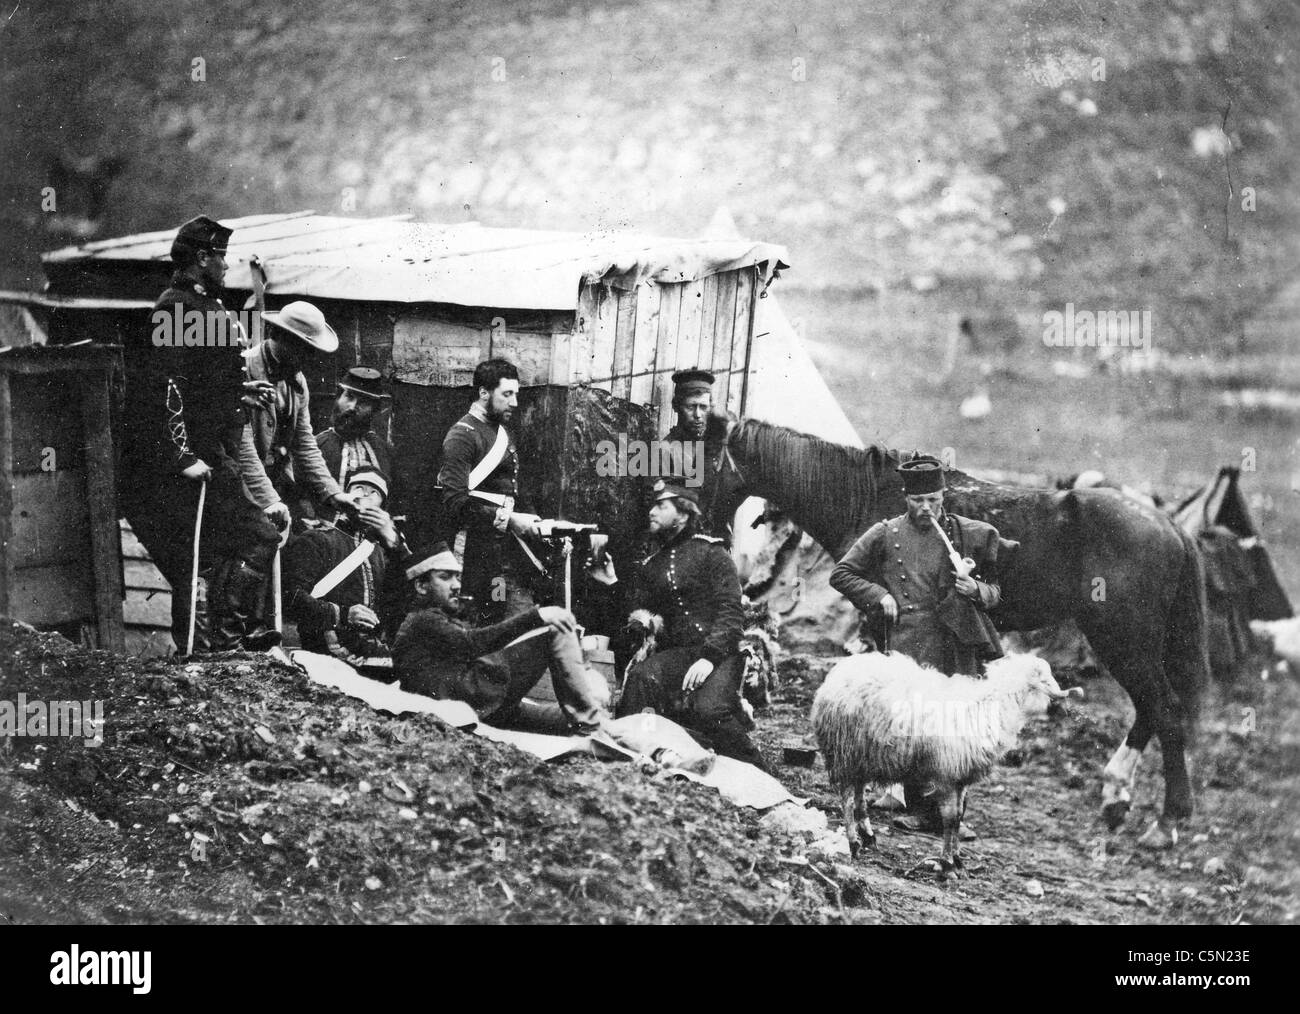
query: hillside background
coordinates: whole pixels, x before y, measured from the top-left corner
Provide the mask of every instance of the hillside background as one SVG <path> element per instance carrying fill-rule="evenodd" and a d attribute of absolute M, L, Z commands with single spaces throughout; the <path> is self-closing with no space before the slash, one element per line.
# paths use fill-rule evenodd
<path fill-rule="evenodd" d="M 899 445 L 956 448 L 960 464 L 1058 475 L 1093 466 L 1176 497 L 1255 447 L 1259 474 L 1247 477 L 1262 524 L 1278 540 L 1298 545 L 1296 425 L 1300 396 L 1300 186 L 1298 174 L 1300 7 L 1292 0 L 898 2 L 610 2 L 537 0 L 178 4 L 161 0 L 20 0 L 0 28 L 0 286 L 40 285 L 38 252 L 85 239 L 170 227 L 201 210 L 219 217 L 305 209 L 362 216 L 409 213 L 427 221 L 696 235 L 724 204 L 746 236 L 786 244 L 793 264 L 775 288 L 863 437 Z M 1202 371 L 1192 378 L 1109 372 L 1066 377 L 1041 343 L 1041 313 L 1070 304 L 1092 310 L 1152 310 L 1155 348 Z M 958 411 L 968 397 L 988 397 L 992 411 L 975 419 Z M 42 188 L 54 186 L 58 209 L 41 210 Z"/>

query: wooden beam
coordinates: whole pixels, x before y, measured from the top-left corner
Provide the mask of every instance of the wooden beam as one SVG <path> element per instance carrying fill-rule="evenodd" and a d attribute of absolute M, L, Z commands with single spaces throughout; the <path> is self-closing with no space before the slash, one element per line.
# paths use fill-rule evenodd
<path fill-rule="evenodd" d="M 717 378 L 714 389 L 714 404 L 721 407 L 727 404 L 730 375 L 730 364 L 734 330 L 734 315 L 736 298 L 737 282 L 740 271 L 730 271 L 717 276 L 718 287 L 713 356 L 710 367 Z"/>
<path fill-rule="evenodd" d="M 676 368 L 682 294 L 685 284 L 674 283 L 659 286 L 659 309 L 653 403 L 657 412 L 658 435 L 662 437 L 673 424 L 671 405 L 673 387 L 670 376 Z"/>
<path fill-rule="evenodd" d="M 631 395 L 634 349 L 636 334 L 636 321 L 641 285 L 629 291 L 618 290 L 618 302 L 612 374 L 613 380 L 611 391 L 615 396 L 627 400 Z"/>
<path fill-rule="evenodd" d="M 124 646 L 121 575 L 119 563 L 121 550 L 116 508 L 114 459 L 107 379 L 103 372 L 94 371 L 85 373 L 82 388 L 82 417 L 86 451 L 86 499 L 90 530 L 91 558 L 94 586 L 95 619 L 101 648 L 121 653 Z"/>
<path fill-rule="evenodd" d="M 0 615 L 11 615 L 11 598 L 14 586 L 12 514 L 13 510 L 12 441 L 12 411 L 9 375 L 0 369 Z"/>
<path fill-rule="evenodd" d="M 617 291 L 599 284 L 592 287 L 595 292 L 596 326 L 592 337 L 591 358 L 588 375 L 594 387 L 612 392 L 612 378 L 615 374 L 615 360 L 619 305 Z"/>
<path fill-rule="evenodd" d="M 683 284 L 678 348 L 676 361 L 678 370 L 694 368 L 700 364 L 701 346 L 701 336 L 704 296 L 704 284 L 702 279 Z"/>
<path fill-rule="evenodd" d="M 649 281 L 637 285 L 637 305 L 633 354 L 630 400 L 639 405 L 651 405 L 654 395 L 654 371 L 656 367 L 657 339 L 660 314 L 660 288 Z"/>
<path fill-rule="evenodd" d="M 754 268 L 737 271 L 737 282 L 729 381 L 726 404 L 728 412 L 738 415 L 742 414 L 747 380 L 746 374 L 753 323 L 753 307 L 756 273 Z"/>

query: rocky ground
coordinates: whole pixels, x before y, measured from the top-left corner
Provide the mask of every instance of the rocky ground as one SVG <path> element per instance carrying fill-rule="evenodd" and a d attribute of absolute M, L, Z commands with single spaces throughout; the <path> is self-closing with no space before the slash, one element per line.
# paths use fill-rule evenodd
<path fill-rule="evenodd" d="M 1089 681 L 1087 701 L 1025 731 L 1021 749 L 973 792 L 968 816 L 981 838 L 967 847 L 967 873 L 942 883 L 916 864 L 937 850 L 937 839 L 878 827 L 880 850 L 855 862 L 824 849 L 823 816 L 838 830 L 837 804 L 820 763 L 806 769 L 781 764 L 783 746 L 807 737 L 807 705 L 834 658 L 793 655 L 782 661 L 782 690 L 760 722 L 759 741 L 785 783 L 812 802 L 803 820 L 733 808 L 711 790 L 584 757 L 543 765 L 524 753 L 445 728 L 428 716 L 401 720 L 376 713 L 261 657 L 232 657 L 199 666 L 91 652 L 5 623 L 0 628 L 0 700 L 99 698 L 106 703 L 106 741 L 96 748 L 68 738 L 0 739 L 0 915 L 15 922 L 744 922 L 748 923 L 1093 922 L 1286 923 L 1297 914 L 1300 832 L 1296 825 L 1300 738 L 1297 685 L 1277 674 L 1211 697 L 1194 766 L 1200 809 L 1176 851 L 1149 855 L 1135 846 L 1160 792 L 1158 755 L 1144 761 L 1132 826 L 1109 836 L 1098 821 L 1098 772 L 1127 724 L 1127 701 L 1110 681 Z"/>

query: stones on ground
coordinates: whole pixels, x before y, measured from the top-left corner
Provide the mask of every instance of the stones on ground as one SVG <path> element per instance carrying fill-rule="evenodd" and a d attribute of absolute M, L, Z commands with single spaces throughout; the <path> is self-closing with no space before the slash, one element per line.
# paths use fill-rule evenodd
<path fill-rule="evenodd" d="M 791 802 L 785 802 L 769 810 L 759 821 L 760 825 L 770 831 L 788 834 L 804 833 L 814 835 L 827 831 L 828 823 L 825 813 L 820 810 L 804 806 Z"/>
<path fill-rule="evenodd" d="M 1029 896 L 1035 898 L 1040 898 L 1044 897 L 1045 893 L 1043 886 L 1039 880 L 1035 879 L 1031 879 L 1025 883 L 1025 893 Z"/>

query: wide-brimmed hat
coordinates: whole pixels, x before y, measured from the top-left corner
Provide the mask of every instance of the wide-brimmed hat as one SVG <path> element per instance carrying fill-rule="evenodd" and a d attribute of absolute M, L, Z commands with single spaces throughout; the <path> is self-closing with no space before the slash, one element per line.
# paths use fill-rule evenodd
<path fill-rule="evenodd" d="M 262 319 L 294 335 L 316 350 L 325 353 L 335 353 L 339 344 L 338 336 L 325 320 L 323 313 L 314 305 L 305 301 L 296 301 L 288 304 L 279 311 L 261 311 Z"/>
<path fill-rule="evenodd" d="M 347 390 L 357 394 L 377 400 L 390 400 L 392 396 L 383 392 L 381 375 L 379 371 L 371 368 L 361 367 L 353 367 L 347 371 L 346 375 L 337 383 L 340 390 Z"/>

